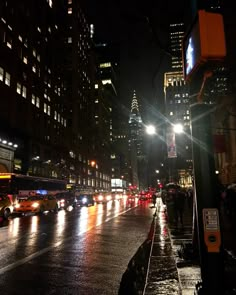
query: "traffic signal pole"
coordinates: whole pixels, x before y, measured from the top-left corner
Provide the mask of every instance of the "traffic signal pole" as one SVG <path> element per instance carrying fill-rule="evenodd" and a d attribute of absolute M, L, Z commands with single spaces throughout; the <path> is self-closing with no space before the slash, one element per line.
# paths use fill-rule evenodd
<path fill-rule="evenodd" d="M 224 275 L 223 250 L 221 237 L 220 224 L 218 192 L 217 180 L 215 172 L 214 155 L 213 148 L 211 122 L 211 116 L 213 109 L 212 105 L 206 104 L 200 101 L 192 105 L 190 109 L 191 117 L 192 150 L 193 154 L 194 182 L 194 192 L 197 227 L 198 246 L 200 259 L 201 276 L 202 280 L 197 294 L 223 294 L 224 286 L 223 287 Z"/>

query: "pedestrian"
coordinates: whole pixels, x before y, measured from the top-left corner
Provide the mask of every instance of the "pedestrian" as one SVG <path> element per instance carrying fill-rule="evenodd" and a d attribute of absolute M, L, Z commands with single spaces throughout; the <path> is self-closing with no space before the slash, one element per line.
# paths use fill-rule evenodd
<path fill-rule="evenodd" d="M 188 209 L 191 210 L 192 210 L 193 206 L 193 190 L 194 189 L 190 188 L 187 193 L 186 198 L 187 196 L 187 201 Z"/>
<path fill-rule="evenodd" d="M 153 206 L 156 207 L 156 199 L 157 197 L 155 193 L 154 194 L 153 192 L 152 197 Z"/>
<path fill-rule="evenodd" d="M 181 226 L 183 226 L 183 217 L 185 202 L 186 198 L 186 194 L 185 194 L 184 190 L 180 189 L 177 189 L 173 199 L 174 203 L 174 222 L 177 227 L 180 221 Z"/>
<path fill-rule="evenodd" d="M 228 211 L 229 217 L 231 221 L 235 221 L 236 219 L 236 184 L 233 183 L 227 187 L 226 193 L 226 197 L 228 205 Z"/>

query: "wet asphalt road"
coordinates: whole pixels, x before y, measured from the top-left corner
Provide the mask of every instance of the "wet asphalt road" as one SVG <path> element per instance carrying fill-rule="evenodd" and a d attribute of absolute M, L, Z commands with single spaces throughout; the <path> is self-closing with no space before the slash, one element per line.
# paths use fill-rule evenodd
<path fill-rule="evenodd" d="M 41 216 L 29 216 L 10 218 L 0 229 L 0 295 L 36 294 L 42 294 L 78 294 L 83 295 L 118 294 L 120 281 L 129 261 L 146 238 L 152 221 L 153 214 L 150 203 L 143 201 L 140 205 L 137 201 L 127 202 L 123 200 L 100 204 L 90 207 L 76 208 L 70 211 L 59 211 L 58 214 L 48 213 Z"/>

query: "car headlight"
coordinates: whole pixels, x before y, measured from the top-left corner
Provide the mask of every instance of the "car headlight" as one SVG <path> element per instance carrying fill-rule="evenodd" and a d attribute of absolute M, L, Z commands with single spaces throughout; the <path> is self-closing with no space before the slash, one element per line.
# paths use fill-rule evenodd
<path fill-rule="evenodd" d="M 111 196 L 109 194 L 107 197 L 106 195 L 106 200 L 109 201 L 111 200 Z"/>
<path fill-rule="evenodd" d="M 99 195 L 98 198 L 99 201 L 102 201 L 103 200 L 103 196 L 101 195 Z"/>
<path fill-rule="evenodd" d="M 82 200 L 82 203 L 87 203 L 87 198 L 85 196 Z"/>
<path fill-rule="evenodd" d="M 17 204 L 13 207 L 17 208 L 20 208 L 20 204 Z"/>
<path fill-rule="evenodd" d="M 39 203 L 36 203 L 36 202 L 32 204 L 32 207 L 37 208 L 39 205 Z"/>

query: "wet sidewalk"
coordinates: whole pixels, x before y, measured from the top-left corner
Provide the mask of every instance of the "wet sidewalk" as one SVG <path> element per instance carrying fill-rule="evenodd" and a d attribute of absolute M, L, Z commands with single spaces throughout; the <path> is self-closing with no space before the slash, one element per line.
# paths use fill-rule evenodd
<path fill-rule="evenodd" d="M 192 240 L 191 231 L 191 225 L 192 220 L 185 216 L 184 224 L 184 228 L 179 229 L 175 227 L 172 227 L 168 224 L 167 215 L 163 206 L 161 199 L 158 199 L 156 211 L 155 226 L 155 230 L 153 243 L 150 258 L 149 268 L 147 278 L 146 286 L 143 294 L 148 295 L 168 294 L 169 295 L 181 294 L 186 295 L 194 294 L 195 285 L 200 279 L 200 270 L 198 266 L 180 263 L 182 262 L 178 255 L 178 251 L 183 243 L 188 243 Z"/>
<path fill-rule="evenodd" d="M 195 294 L 196 284 L 201 281 L 201 277 L 199 263 L 197 259 L 188 260 L 184 259 L 179 255 L 180 251 L 184 245 L 191 245 L 192 241 L 192 212 L 186 208 L 184 216 L 183 227 L 177 227 L 167 220 L 167 214 L 165 214 L 163 205 L 160 198 L 158 199 L 156 211 L 155 224 L 155 230 L 150 257 L 149 265 L 144 295 L 160 295 L 164 294 L 173 295 L 177 294 L 186 295 L 191 295 Z M 236 239 L 235 235 L 232 235 L 232 229 L 228 220 L 223 215 L 222 222 L 223 242 L 225 254 L 225 279 L 226 289 L 228 289 L 224 294 L 236 294 L 234 293 L 236 273 Z"/>

